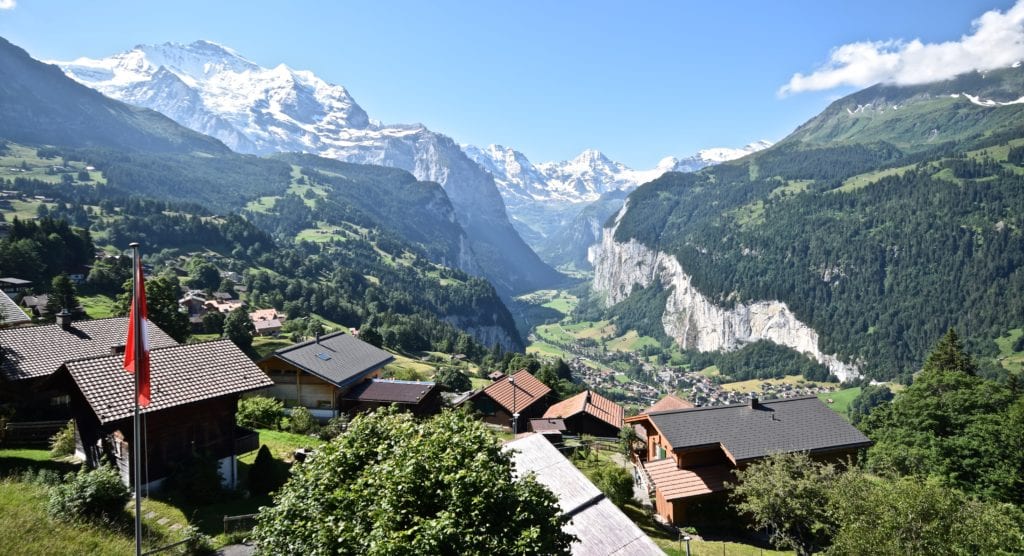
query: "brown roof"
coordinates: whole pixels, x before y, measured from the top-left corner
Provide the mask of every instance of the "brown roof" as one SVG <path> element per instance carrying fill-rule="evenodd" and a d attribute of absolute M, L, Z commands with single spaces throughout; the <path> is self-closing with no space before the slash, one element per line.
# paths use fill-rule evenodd
<path fill-rule="evenodd" d="M 614 427 L 621 428 L 623 423 L 624 409 L 614 402 L 596 393 L 588 390 L 567 399 L 552 406 L 545 412 L 544 417 L 549 418 L 557 417 L 566 418 L 581 413 L 586 413 Z"/>
<path fill-rule="evenodd" d="M 279 315 L 276 309 L 271 308 L 269 309 L 260 309 L 253 311 L 249 313 L 250 317 L 253 321 L 268 320 L 280 320 Z"/>
<path fill-rule="evenodd" d="M 236 394 L 272 386 L 273 382 L 236 346 L 229 339 L 210 342 L 174 346 L 151 351 L 151 404 L 141 412 L 148 413 L 232 394 Z M 129 417 L 133 414 L 133 375 L 123 370 L 123 356 L 109 356 L 66 362 L 62 368 L 67 371 L 101 422 L 105 423 Z"/>
<path fill-rule="evenodd" d="M 540 433 L 561 432 L 565 431 L 566 429 L 563 418 L 541 418 L 539 419 L 529 419 L 529 429 L 534 432 Z"/>
<path fill-rule="evenodd" d="M 731 472 L 732 467 L 726 464 L 697 467 L 686 469 L 679 469 L 673 459 L 663 459 L 662 460 L 650 461 L 643 464 L 656 488 L 667 501 L 724 491 L 726 487 L 725 483 L 735 479 Z"/>
<path fill-rule="evenodd" d="M 105 319 L 73 321 L 67 330 L 56 324 L 7 329 L 0 330 L 0 376 L 8 380 L 17 380 L 47 376 L 55 372 L 64 362 L 77 359 L 109 355 L 111 347 L 125 344 L 127 335 L 128 319 L 123 317 Z M 148 335 L 151 349 L 179 345 L 175 341 L 149 320 Z"/>
<path fill-rule="evenodd" d="M 552 391 L 549 387 L 525 370 L 520 370 L 511 376 L 514 380 L 514 385 L 507 379 L 498 380 L 487 387 L 482 392 L 511 413 L 520 412 L 534 403 L 548 395 Z"/>
<path fill-rule="evenodd" d="M 432 382 L 375 379 L 371 379 L 358 384 L 344 396 L 344 400 L 364 402 L 375 402 L 409 404 L 418 404 L 437 386 Z"/>
<path fill-rule="evenodd" d="M 687 409 L 695 407 L 693 403 L 672 394 L 668 394 L 656 402 L 641 413 L 649 413 L 659 411 L 665 411 L 679 409 Z"/>

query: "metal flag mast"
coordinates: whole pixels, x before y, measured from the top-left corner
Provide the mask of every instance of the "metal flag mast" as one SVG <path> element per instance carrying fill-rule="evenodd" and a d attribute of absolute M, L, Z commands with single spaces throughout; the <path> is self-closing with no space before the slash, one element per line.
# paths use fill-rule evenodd
<path fill-rule="evenodd" d="M 139 305 L 141 266 L 139 243 L 134 242 L 129 245 L 133 251 L 133 295 L 132 302 L 134 318 L 130 324 L 133 328 L 134 385 L 133 442 L 131 448 L 133 461 L 135 500 L 135 556 L 141 556 L 142 552 L 141 475 L 141 444 L 140 411 L 139 398 L 143 351 L 142 346 L 143 331 L 141 329 L 143 322 L 139 314 Z"/>

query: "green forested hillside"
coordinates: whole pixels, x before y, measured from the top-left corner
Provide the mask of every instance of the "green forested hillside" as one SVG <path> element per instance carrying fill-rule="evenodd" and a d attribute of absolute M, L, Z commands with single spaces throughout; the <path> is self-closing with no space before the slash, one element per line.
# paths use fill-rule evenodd
<path fill-rule="evenodd" d="M 1022 142 L 1012 130 L 1024 125 L 1024 115 L 1017 107 L 985 108 L 970 104 L 1001 123 L 996 130 L 987 124 L 968 129 L 943 145 L 913 149 L 878 140 L 880 136 L 865 131 L 832 143 L 825 135 L 813 135 L 814 142 L 805 142 L 810 123 L 778 146 L 738 162 L 721 165 L 696 174 L 669 174 L 635 191 L 630 198 L 630 207 L 617 232 L 616 239 L 636 238 L 646 245 L 674 254 L 702 292 L 726 305 L 736 300 L 781 299 L 821 335 L 820 349 L 861 363 L 872 377 L 887 378 L 916 371 L 926 350 L 951 326 L 963 332 L 975 353 L 995 354 L 993 339 L 1024 323 L 1024 184 L 1024 168 L 1008 161 L 1009 152 Z M 931 106 L 931 119 L 924 123 L 937 129 L 963 120 L 962 109 L 942 111 L 929 101 L 920 101 Z"/>

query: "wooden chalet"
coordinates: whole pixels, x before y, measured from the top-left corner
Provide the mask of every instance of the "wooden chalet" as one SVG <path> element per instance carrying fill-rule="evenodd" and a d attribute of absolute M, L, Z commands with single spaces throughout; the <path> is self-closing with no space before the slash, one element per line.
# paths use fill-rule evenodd
<path fill-rule="evenodd" d="M 620 405 L 594 392 L 587 390 L 549 407 L 542 417 L 547 418 L 562 418 L 568 431 L 575 434 L 585 434 L 602 437 L 617 437 L 623 425 L 624 410 Z"/>
<path fill-rule="evenodd" d="M 527 434 L 504 445 L 503 449 L 511 452 L 517 479 L 531 474 L 556 496 L 561 512 L 572 519 L 562 527 L 565 532 L 575 535 L 577 539 L 570 547 L 574 556 L 608 556 L 612 555 L 649 556 L 665 554 L 647 535 L 549 442 L 539 434 Z"/>
<path fill-rule="evenodd" d="M 479 413 L 485 422 L 511 428 L 513 415 L 518 413 L 517 427 L 521 431 L 525 430 L 530 419 L 541 417 L 550 404 L 551 389 L 524 369 L 509 376 L 496 381 L 485 388 L 474 393 L 459 404 L 469 404 L 473 411 Z"/>
<path fill-rule="evenodd" d="M 340 410 L 350 414 L 360 412 L 370 411 L 382 406 L 396 405 L 401 409 L 419 416 L 424 416 L 439 413 L 441 406 L 441 391 L 434 382 L 429 382 L 381 379 L 370 379 L 358 383 L 341 397 Z"/>
<path fill-rule="evenodd" d="M 357 385 L 367 380 L 378 378 L 384 366 L 395 360 L 392 355 L 384 351 L 343 332 L 337 332 L 277 350 L 256 364 L 274 381 L 267 394 L 285 402 L 286 406 L 302 406 L 308 408 L 318 418 L 325 419 L 335 416 L 342 410 L 344 396 Z M 391 400 L 399 403 L 403 400 Z"/>
<path fill-rule="evenodd" d="M 61 419 L 67 420 L 70 416 L 67 393 L 48 384 L 48 380 L 65 362 L 77 359 L 123 353 L 129 320 L 123 317 L 103 319 L 74 321 L 63 315 L 59 315 L 57 324 L 0 329 L 0 402 L 12 405 L 15 413 L 12 421 L 31 421 Z M 149 320 L 147 330 L 151 348 L 175 346 L 179 344 Z"/>
<path fill-rule="evenodd" d="M 564 420 L 560 418 L 537 418 L 529 420 L 528 427 L 528 431 L 540 434 L 550 442 L 554 444 L 560 444 L 563 440 L 563 435 L 567 430 Z"/>
<path fill-rule="evenodd" d="M 13 277 L 0 277 L 0 290 L 10 295 L 16 296 L 27 292 L 32 285 L 31 281 Z"/>
<path fill-rule="evenodd" d="M 858 450 L 872 445 L 870 440 L 814 396 L 808 397 L 763 401 L 751 396 L 749 403 L 651 412 L 627 418 L 625 422 L 640 424 L 646 431 L 647 442 L 640 456 L 643 480 L 654 493 L 656 512 L 671 523 L 680 524 L 694 516 L 687 516 L 688 506 L 724 496 L 725 483 L 734 479 L 733 471 L 774 453 L 805 452 L 819 460 L 840 461 L 856 456 Z"/>
<path fill-rule="evenodd" d="M 673 394 L 667 394 L 642 412 L 641 414 L 680 409 L 689 409 L 695 407 L 693 403 L 685 399 L 679 397 Z M 643 425 L 635 422 L 631 424 L 636 434 L 638 441 L 645 443 L 647 442 L 647 435 L 646 430 Z"/>
<path fill-rule="evenodd" d="M 151 350 L 151 403 L 142 409 L 143 437 L 141 443 L 145 448 L 142 482 L 156 489 L 168 473 L 172 464 L 186 461 L 195 454 L 216 458 L 225 486 L 234 487 L 237 480 L 236 455 L 259 448 L 257 433 L 236 426 L 235 415 L 240 394 L 270 386 L 272 381 L 229 339 L 210 342 L 181 345 Z M 91 468 L 106 462 L 115 465 L 120 471 L 125 484 L 133 484 L 132 451 L 138 444 L 133 439 L 134 376 L 123 369 L 123 354 L 65 362 L 52 380 L 70 391 L 72 412 L 76 423 L 76 452 Z"/>

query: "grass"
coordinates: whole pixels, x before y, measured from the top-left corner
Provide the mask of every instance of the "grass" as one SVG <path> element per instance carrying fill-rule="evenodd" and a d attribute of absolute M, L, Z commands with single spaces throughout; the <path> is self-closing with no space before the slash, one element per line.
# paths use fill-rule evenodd
<path fill-rule="evenodd" d="M 1024 328 L 1017 328 L 1008 331 L 1007 335 L 1000 337 L 995 340 L 1000 352 L 997 358 L 998 363 L 1004 368 L 1009 371 L 1019 373 L 1024 372 L 1024 352 L 1014 352 L 1012 348 L 1013 344 L 1024 334 Z"/>
<path fill-rule="evenodd" d="M 846 179 L 840 187 L 833 190 L 835 192 L 850 192 L 860 189 L 878 181 L 886 177 L 897 175 L 901 175 L 913 168 L 914 164 L 900 167 L 881 170 L 857 175 Z"/>
<path fill-rule="evenodd" d="M 721 373 L 717 366 L 709 366 L 699 371 L 700 374 L 708 378 L 711 378 L 715 376 L 719 376 Z"/>
<path fill-rule="evenodd" d="M 282 337 L 258 336 L 253 338 L 252 349 L 262 358 L 267 356 L 277 350 L 292 345 L 291 341 Z M 196 337 L 197 335 L 192 336 Z"/>
<path fill-rule="evenodd" d="M 606 345 L 609 350 L 624 352 L 629 352 L 640 351 L 644 346 L 659 347 L 660 343 L 655 338 L 644 336 L 640 336 L 636 331 L 630 330 L 624 335 L 609 341 Z"/>
<path fill-rule="evenodd" d="M 117 305 L 113 299 L 104 295 L 95 295 L 91 296 L 79 296 L 78 298 L 82 306 L 90 317 L 96 319 L 106 318 L 116 316 L 119 312 Z"/>
<path fill-rule="evenodd" d="M 531 343 L 526 349 L 526 353 L 532 353 L 549 357 L 558 357 L 567 361 L 572 359 L 572 354 L 546 342 L 541 341 Z"/>
<path fill-rule="evenodd" d="M 854 387 L 840 390 L 833 392 L 818 394 L 818 398 L 822 400 L 825 404 L 845 418 L 847 418 L 849 405 L 852 401 L 861 391 L 861 387 Z M 830 398 L 834 402 L 830 404 L 826 401 Z"/>

